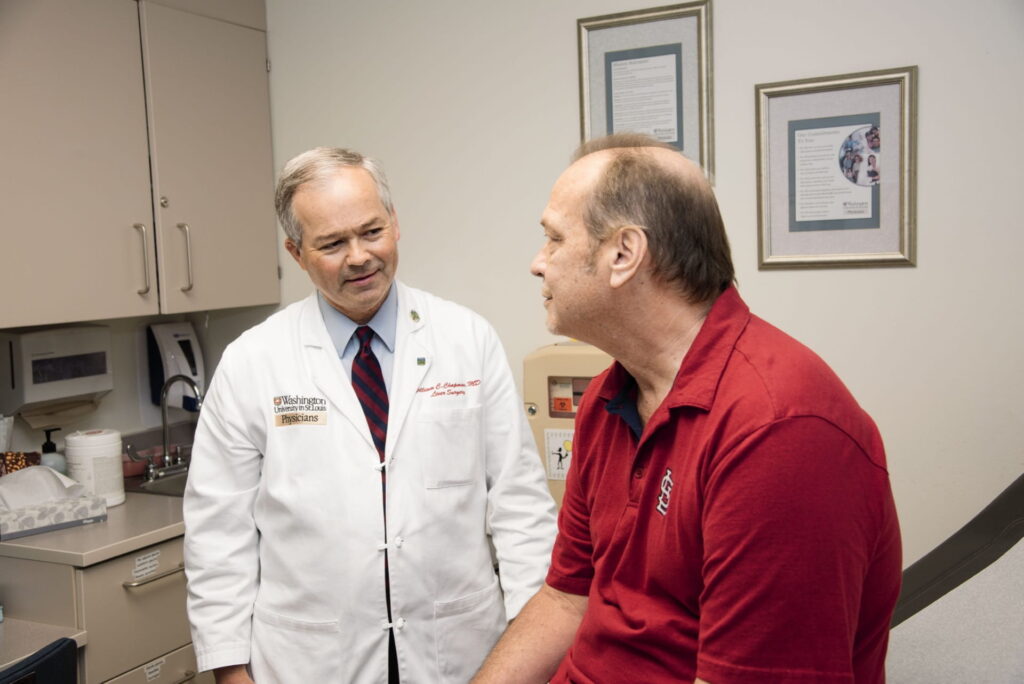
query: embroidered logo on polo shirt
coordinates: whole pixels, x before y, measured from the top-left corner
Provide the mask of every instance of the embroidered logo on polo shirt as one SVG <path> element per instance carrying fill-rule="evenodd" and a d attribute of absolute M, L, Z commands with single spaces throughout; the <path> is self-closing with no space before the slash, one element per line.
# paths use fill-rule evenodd
<path fill-rule="evenodd" d="M 656 509 L 662 516 L 666 515 L 670 499 L 671 491 L 674 483 L 672 477 L 672 472 L 668 467 L 661 481 L 661 488 Z"/>

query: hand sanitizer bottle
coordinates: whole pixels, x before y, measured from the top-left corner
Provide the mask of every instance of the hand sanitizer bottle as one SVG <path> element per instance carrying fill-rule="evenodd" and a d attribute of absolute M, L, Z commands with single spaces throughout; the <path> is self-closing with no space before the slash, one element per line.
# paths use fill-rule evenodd
<path fill-rule="evenodd" d="M 50 468 L 64 475 L 67 475 L 68 469 L 66 459 L 64 455 L 57 451 L 55 443 L 51 439 L 51 433 L 60 430 L 60 428 L 51 428 L 43 430 L 46 436 L 46 440 L 42 446 L 41 464 Z"/>

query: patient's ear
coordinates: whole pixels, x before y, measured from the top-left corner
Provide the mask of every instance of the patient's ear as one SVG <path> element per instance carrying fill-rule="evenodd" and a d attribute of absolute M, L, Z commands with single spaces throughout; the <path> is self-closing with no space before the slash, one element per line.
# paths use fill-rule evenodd
<path fill-rule="evenodd" d="M 613 253 L 610 276 L 610 285 L 614 288 L 621 287 L 633 279 L 641 269 L 648 252 L 647 232 L 640 226 L 634 225 L 628 225 L 619 228 L 610 240 Z"/>

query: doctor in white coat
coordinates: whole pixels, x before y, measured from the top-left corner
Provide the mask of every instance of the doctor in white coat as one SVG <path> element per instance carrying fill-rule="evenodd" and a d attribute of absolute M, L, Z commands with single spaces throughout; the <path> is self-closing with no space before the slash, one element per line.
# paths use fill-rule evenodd
<path fill-rule="evenodd" d="M 346 149 L 316 148 L 287 163 L 277 189 L 278 214 L 288 236 L 285 246 L 317 287 L 313 295 L 278 312 L 234 341 L 224 352 L 201 411 L 184 505 L 188 608 L 199 669 L 213 669 L 219 682 L 294 683 L 468 682 L 508 623 L 543 583 L 555 534 L 554 507 L 502 346 L 490 324 L 469 310 L 395 281 L 399 226 L 385 178 L 374 161 Z M 350 378 L 359 343 L 353 333 L 364 324 L 373 331 L 371 349 L 379 363 L 389 399 L 383 456 L 376 447 Z"/>

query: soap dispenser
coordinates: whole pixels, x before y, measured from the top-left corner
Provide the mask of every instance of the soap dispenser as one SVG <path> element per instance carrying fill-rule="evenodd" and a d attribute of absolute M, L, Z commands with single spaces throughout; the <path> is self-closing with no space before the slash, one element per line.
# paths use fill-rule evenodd
<path fill-rule="evenodd" d="M 55 443 L 51 439 L 51 433 L 60 430 L 60 428 L 51 428 L 43 430 L 46 436 L 46 440 L 42 446 L 41 464 L 50 468 L 62 474 L 66 475 L 68 471 L 66 459 L 64 455 L 57 451 Z"/>

